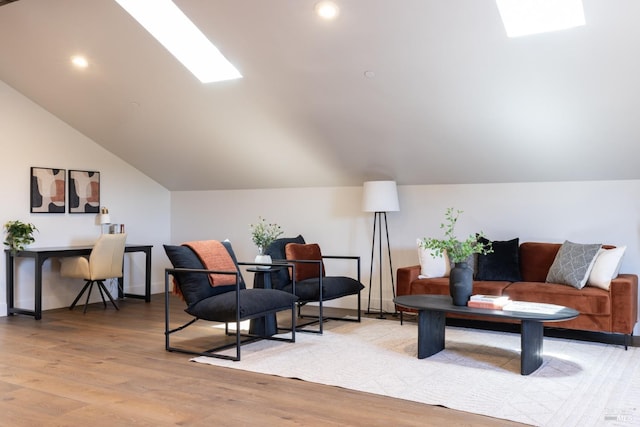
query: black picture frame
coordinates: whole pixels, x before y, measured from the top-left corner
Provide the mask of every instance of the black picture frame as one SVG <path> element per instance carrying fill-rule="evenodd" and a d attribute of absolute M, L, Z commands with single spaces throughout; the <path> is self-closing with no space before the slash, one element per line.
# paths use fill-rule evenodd
<path fill-rule="evenodd" d="M 70 214 L 80 213 L 81 214 L 98 214 L 100 211 L 100 171 L 69 170 L 68 177 L 69 177 L 68 194 L 69 201 L 68 204 Z"/>
<path fill-rule="evenodd" d="M 58 168 L 30 167 L 30 213 L 65 213 L 66 205 L 65 193 L 66 177 L 66 170 Z"/>

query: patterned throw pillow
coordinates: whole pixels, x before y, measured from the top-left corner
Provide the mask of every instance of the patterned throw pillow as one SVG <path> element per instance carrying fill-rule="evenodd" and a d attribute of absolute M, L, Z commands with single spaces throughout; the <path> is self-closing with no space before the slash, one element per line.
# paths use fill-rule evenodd
<path fill-rule="evenodd" d="M 600 244 L 581 244 L 565 241 L 560 248 L 548 273 L 546 279 L 546 283 L 557 283 L 570 285 L 578 289 L 582 289 L 585 285 L 597 254 L 602 245 Z"/>

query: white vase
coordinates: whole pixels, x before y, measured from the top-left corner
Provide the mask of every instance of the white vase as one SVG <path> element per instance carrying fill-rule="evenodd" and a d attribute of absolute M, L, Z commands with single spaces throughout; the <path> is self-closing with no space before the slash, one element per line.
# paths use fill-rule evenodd
<path fill-rule="evenodd" d="M 272 259 L 270 255 L 267 255 L 263 254 L 263 250 L 260 246 L 259 248 L 259 252 L 254 261 L 255 263 L 266 264 L 270 264 L 272 263 Z M 271 266 L 266 266 L 260 265 L 255 267 L 262 269 L 267 269 Z"/>

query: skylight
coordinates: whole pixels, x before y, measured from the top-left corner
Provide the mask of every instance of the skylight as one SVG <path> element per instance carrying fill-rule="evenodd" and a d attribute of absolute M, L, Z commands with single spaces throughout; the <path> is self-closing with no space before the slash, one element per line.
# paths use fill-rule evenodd
<path fill-rule="evenodd" d="M 114 0 L 122 7 L 167 49 L 178 60 L 203 83 L 207 83 L 240 78 L 243 76 L 220 52 L 180 9 L 170 0 Z"/>
<path fill-rule="evenodd" d="M 497 5 L 508 37 L 515 37 L 561 30 L 585 25 L 585 20 L 582 0 L 496 0 Z"/>

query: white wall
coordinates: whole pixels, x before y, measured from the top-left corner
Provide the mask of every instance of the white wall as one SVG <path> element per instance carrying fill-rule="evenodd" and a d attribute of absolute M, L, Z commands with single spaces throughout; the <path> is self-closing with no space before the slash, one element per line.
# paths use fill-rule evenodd
<path fill-rule="evenodd" d="M 101 180 L 101 204 L 109 208 L 112 221 L 125 224 L 129 243 L 154 244 L 152 285 L 155 292 L 159 292 L 163 285 L 162 263 L 165 259 L 159 245 L 169 239 L 170 192 L 66 124 L 0 81 L 0 141 L 2 165 L 0 169 L 0 187 L 3 191 L 0 206 L 0 221 L 2 226 L 7 221 L 17 219 L 35 224 L 39 231 L 35 233 L 36 242 L 31 246 L 61 246 L 93 243 L 100 233 L 100 226 L 96 224 L 97 214 L 30 214 L 30 170 L 31 166 L 99 171 Z M 59 266 L 57 260 L 46 261 L 43 282 L 43 309 L 68 306 L 83 285 L 76 280 L 62 279 L 58 276 Z M 33 305 L 33 259 L 20 259 L 16 266 L 16 306 L 31 309 Z M 125 265 L 125 285 L 135 293 L 144 293 L 144 254 L 128 255 Z M 0 263 L 0 276 L 3 284 L 0 288 L 0 315 L 6 315 L 5 261 Z"/>
<path fill-rule="evenodd" d="M 319 188 L 189 192 L 169 192 L 161 186 L 7 86 L 0 81 L 0 146 L 2 150 L 0 222 L 17 219 L 34 223 L 39 228 L 34 246 L 58 246 L 92 243 L 101 232 L 94 215 L 29 214 L 29 167 L 34 166 L 101 171 L 101 204 L 109 207 L 113 221 L 126 224 L 129 243 L 154 244 L 152 284 L 154 292 L 161 292 L 163 284 L 163 269 L 169 265 L 161 245 L 199 239 L 231 239 L 240 260 L 252 260 L 256 252 L 250 238 L 249 225 L 262 216 L 281 225 L 288 237 L 301 233 L 308 242 L 319 242 L 325 254 L 354 254 L 362 257 L 362 281 L 368 286 L 371 251 L 372 214 L 361 212 L 361 187 Z M 556 241 L 597 242 L 629 246 L 620 271 L 640 274 L 639 242 L 640 180 L 620 181 L 408 186 L 399 186 L 401 211 L 388 214 L 394 275 L 397 267 L 417 264 L 415 238 L 442 235 L 439 227 L 447 206 L 464 210 L 458 228 L 460 237 L 482 229 L 490 239 L 499 240 L 520 237 L 521 241 Z M 81 287 L 79 282 L 59 278 L 57 261 L 47 261 L 45 265 L 43 308 L 49 309 L 67 306 Z M 33 261 L 21 259 L 17 267 L 16 306 L 33 307 Z M 128 257 L 125 275 L 135 292 L 142 292 L 144 263 L 142 255 Z M 383 307 L 392 310 L 392 296 L 389 271 L 383 270 Z M 373 271 L 372 309 L 378 307 L 378 266 L 376 262 Z M 330 274 L 350 273 L 350 266 L 327 264 Z M 0 315 L 6 315 L 5 286 L 0 286 Z M 337 305 L 355 307 L 355 299 L 340 300 Z M 0 261 L 0 277 L 5 278 L 5 263 Z M 364 291 L 365 308 L 368 290 Z"/>
<path fill-rule="evenodd" d="M 400 212 L 388 213 L 389 228 L 394 274 L 398 267 L 417 264 L 416 238 L 442 235 L 440 228 L 447 206 L 464 211 L 458 223 L 457 233 L 461 238 L 481 230 L 492 240 L 505 240 L 518 237 L 523 241 L 561 242 L 567 240 L 584 243 L 602 243 L 628 246 L 621 272 L 640 274 L 640 180 L 621 181 L 528 183 L 463 185 L 399 186 Z M 252 260 L 256 252 L 250 238 L 249 224 L 261 216 L 282 226 L 287 236 L 302 234 L 308 242 L 320 242 L 324 254 L 355 254 L 362 257 L 362 282 L 369 285 L 373 214 L 361 212 L 361 187 L 284 189 L 229 191 L 173 192 L 171 207 L 172 243 L 201 239 L 231 239 L 240 260 Z M 386 257 L 383 261 L 383 307 L 392 311 L 392 294 Z M 378 264 L 374 260 L 372 307 L 378 308 L 379 289 Z M 337 305 L 355 307 L 355 299 L 350 299 Z M 329 273 L 341 272 L 341 265 L 332 271 L 327 266 Z M 364 302 L 366 308 L 368 290 L 364 290 Z"/>

